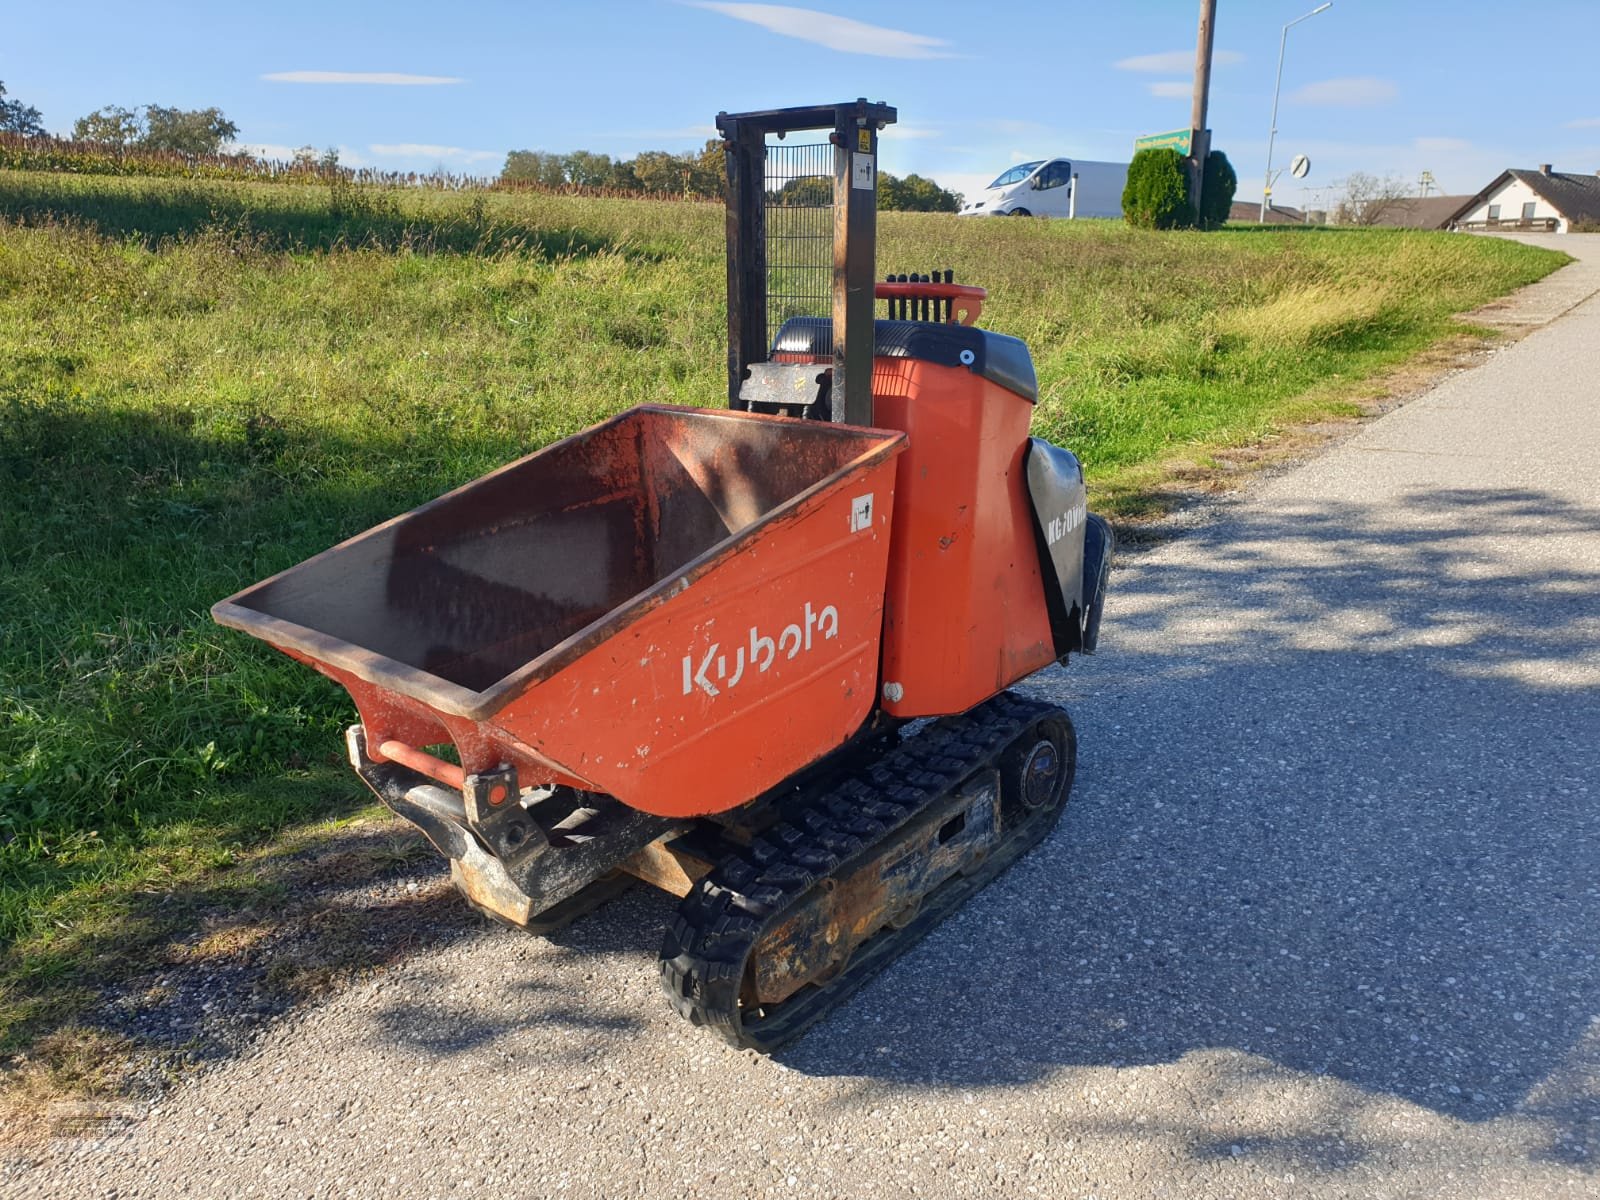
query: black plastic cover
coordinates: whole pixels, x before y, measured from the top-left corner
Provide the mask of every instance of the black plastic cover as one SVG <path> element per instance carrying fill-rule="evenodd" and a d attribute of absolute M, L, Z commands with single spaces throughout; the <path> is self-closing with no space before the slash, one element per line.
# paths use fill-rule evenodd
<path fill-rule="evenodd" d="M 951 367 L 964 367 L 1036 404 L 1038 392 L 1037 377 L 1027 346 L 1018 338 L 973 327 L 956 324 L 892 320 L 876 320 L 874 356 L 914 359 Z M 820 317 L 791 317 L 782 324 L 770 353 L 800 354 L 816 358 L 832 356 L 832 320 Z M 963 352 L 970 356 L 970 361 L 962 359 Z"/>
<path fill-rule="evenodd" d="M 1071 652 L 1094 653 L 1114 540 L 1108 521 L 1089 513 L 1081 465 L 1071 452 L 1034 437 L 1030 439 L 1026 462 L 1026 471 L 1054 644 L 1059 658 Z"/>
<path fill-rule="evenodd" d="M 1085 534 L 1083 581 L 1085 605 L 1080 648 L 1082 653 L 1093 654 L 1096 650 L 1103 606 L 1115 547 L 1115 536 L 1107 519 L 1090 512 Z"/>

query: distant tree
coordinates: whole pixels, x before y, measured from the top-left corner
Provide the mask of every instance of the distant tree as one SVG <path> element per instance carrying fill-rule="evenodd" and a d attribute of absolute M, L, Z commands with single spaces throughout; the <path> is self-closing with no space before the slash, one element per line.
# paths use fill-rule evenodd
<path fill-rule="evenodd" d="M 638 192 L 643 190 L 639 180 L 634 172 L 634 163 L 630 160 L 616 160 L 612 164 L 606 187 L 617 191 Z"/>
<path fill-rule="evenodd" d="M 631 174 L 634 188 L 651 194 L 681 196 L 720 197 L 724 170 L 722 144 L 720 140 L 712 139 L 699 152 L 683 154 L 663 151 L 644 151 L 632 160 L 618 164 L 619 176 L 617 186 L 625 186 L 624 177 Z"/>
<path fill-rule="evenodd" d="M 579 150 L 564 155 L 540 151 L 518 150 L 509 153 L 499 177 L 505 183 L 527 182 L 549 187 L 601 188 L 666 196 L 691 196 L 714 197 L 721 195 L 723 169 L 722 142 L 712 139 L 697 153 L 682 154 L 664 151 L 644 151 L 631 160 L 612 160 L 608 155 Z"/>
<path fill-rule="evenodd" d="M 0 132 L 15 134 L 28 137 L 44 136 L 47 132 L 43 126 L 40 111 L 35 107 L 23 104 L 20 100 L 6 100 L 6 87 L 0 81 Z"/>
<path fill-rule="evenodd" d="M 1237 187 L 1237 176 L 1228 159 L 1221 151 L 1212 151 L 1206 156 L 1201 196 L 1200 228 L 1207 230 L 1220 229 L 1228 219 Z"/>
<path fill-rule="evenodd" d="M 832 204 L 833 184 L 831 178 L 803 177 L 787 181 L 771 198 L 771 202 L 787 207 L 826 207 Z"/>
<path fill-rule="evenodd" d="M 693 159 L 690 180 L 690 190 L 692 194 L 705 198 L 718 198 L 722 196 L 725 179 L 725 160 L 724 143 L 719 139 L 714 138 L 706 141 L 699 155 Z"/>
<path fill-rule="evenodd" d="M 644 151 L 630 161 L 629 167 L 639 189 L 650 194 L 665 195 L 681 195 L 687 190 L 693 167 L 693 162 L 683 156 L 662 151 Z"/>
<path fill-rule="evenodd" d="M 196 110 L 185 110 L 148 104 L 144 109 L 145 131 L 138 145 L 145 149 L 192 155 L 216 154 L 224 143 L 231 141 L 237 134 L 239 128 L 216 107 Z"/>
<path fill-rule="evenodd" d="M 571 187 L 594 189 L 602 188 L 664 196 L 721 197 L 724 168 L 722 142 L 713 138 L 698 152 L 643 151 L 633 159 L 615 160 L 606 155 L 581 150 L 562 155 L 540 151 L 518 150 L 509 153 L 500 175 L 502 183 L 528 182 L 554 188 Z"/>
<path fill-rule="evenodd" d="M 614 165 L 609 155 L 580 150 L 564 156 L 564 168 L 567 182 L 574 186 L 584 188 L 601 188 L 610 186 Z"/>
<path fill-rule="evenodd" d="M 1122 199 L 1123 216 L 1129 224 L 1146 229 L 1172 229 L 1188 224 L 1193 220 L 1184 157 L 1174 148 L 1138 150 L 1131 162 Z"/>
<path fill-rule="evenodd" d="M 534 183 L 549 187 L 561 187 L 567 182 L 561 156 L 540 151 L 516 150 L 509 153 L 500 177 L 503 182 L 513 183 L 517 182 Z"/>
<path fill-rule="evenodd" d="M 137 142 L 143 134 L 143 123 L 138 113 L 115 105 L 108 105 L 77 119 L 74 124 L 72 134 L 74 140 L 96 143 L 121 150 Z"/>
<path fill-rule="evenodd" d="M 942 188 L 933 181 L 912 173 L 901 179 L 880 170 L 877 179 L 877 191 L 878 207 L 883 211 L 959 212 L 961 205 L 961 195 Z"/>
<path fill-rule="evenodd" d="M 1353 172 L 1347 177 L 1344 193 L 1335 207 L 1333 218 L 1335 224 L 1367 226 L 1383 224 L 1387 218 L 1395 216 L 1404 211 L 1410 203 L 1406 183 L 1394 176 L 1382 178 L 1363 172 Z"/>

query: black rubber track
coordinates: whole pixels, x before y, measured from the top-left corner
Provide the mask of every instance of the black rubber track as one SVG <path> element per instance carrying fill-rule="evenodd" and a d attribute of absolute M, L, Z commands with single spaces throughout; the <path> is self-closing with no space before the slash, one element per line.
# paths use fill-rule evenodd
<path fill-rule="evenodd" d="M 662 983 L 677 1012 L 691 1023 L 709 1028 L 734 1045 L 770 1051 L 787 1042 L 842 1001 L 1045 836 L 1063 811 L 1075 764 L 1075 735 L 1066 712 L 1058 707 L 1005 692 L 962 715 L 934 722 L 896 748 L 815 797 L 746 846 L 731 851 L 681 902 L 664 938 L 660 966 Z M 1055 806 L 1030 812 L 1002 791 L 1003 840 L 976 871 L 951 877 L 925 897 L 918 915 L 901 929 L 885 929 L 859 948 L 844 969 L 825 985 L 807 987 L 758 1015 L 744 1013 L 738 1000 L 753 947 L 825 875 L 847 875 L 880 854 L 900 829 L 979 770 L 999 767 L 1012 744 L 1047 730 L 1063 742 L 1065 783 Z"/>

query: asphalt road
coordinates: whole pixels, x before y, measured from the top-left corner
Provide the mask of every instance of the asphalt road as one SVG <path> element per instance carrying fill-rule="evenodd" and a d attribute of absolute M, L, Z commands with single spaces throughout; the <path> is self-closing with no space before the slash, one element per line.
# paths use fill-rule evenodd
<path fill-rule="evenodd" d="M 639 890 L 549 942 L 486 928 L 439 940 L 382 976 L 282 1021 L 246 1053 L 199 1074 L 129 1126 L 93 1140 L 64 1141 L 0 1177 L 0 1190 L 15 1196 L 1097 1196 L 1597 1197 L 1600 1189 L 1600 347 L 1598 296 L 1296 469 L 1266 481 L 1179 539 L 1127 560 L 1116 576 L 1100 657 L 1040 676 L 1030 690 L 1065 701 L 1078 721 L 1083 758 L 1073 803 L 1056 835 L 796 1046 L 773 1060 L 728 1050 L 670 1017 L 656 985 L 655 948 L 670 902 Z M 1589 260 L 1549 284 L 1580 298 L 1600 285 L 1599 239 L 1560 241 Z"/>

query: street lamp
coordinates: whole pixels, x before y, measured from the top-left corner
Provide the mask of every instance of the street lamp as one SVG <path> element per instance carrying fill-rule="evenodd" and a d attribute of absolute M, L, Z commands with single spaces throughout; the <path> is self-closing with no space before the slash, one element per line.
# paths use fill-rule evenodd
<path fill-rule="evenodd" d="M 1266 224 L 1272 185 L 1272 173 L 1271 168 L 1273 147 L 1277 130 L 1276 122 L 1287 33 L 1291 27 L 1332 7 L 1332 0 L 1327 1 L 1316 8 L 1283 26 L 1280 42 L 1280 51 L 1275 85 L 1264 188 L 1259 221 Z"/>

